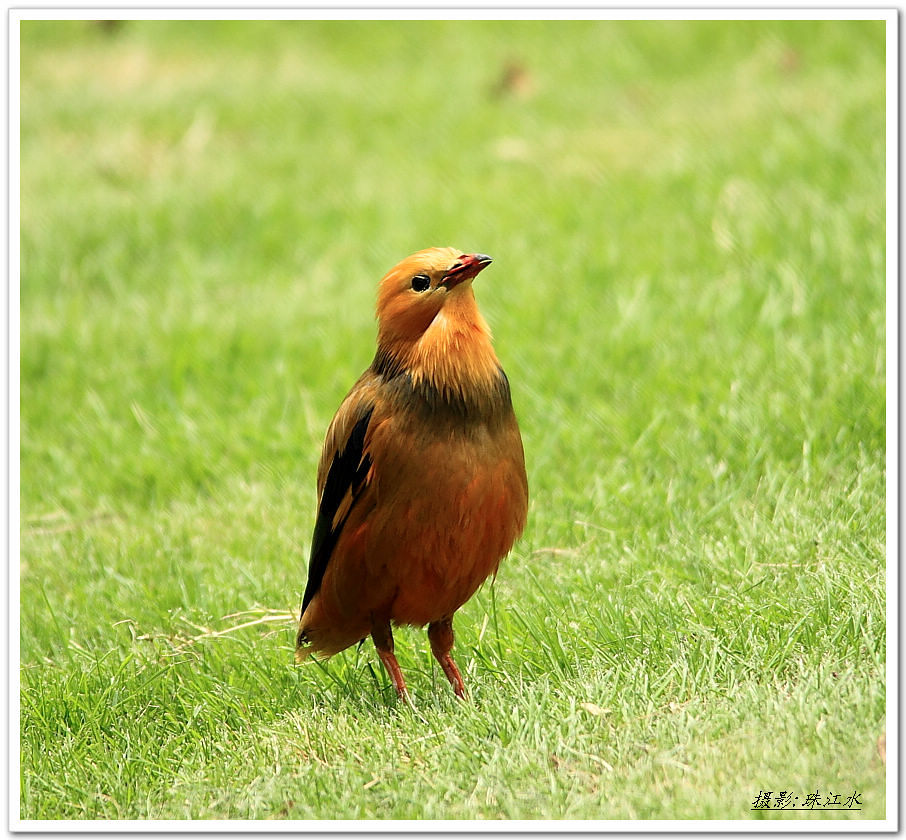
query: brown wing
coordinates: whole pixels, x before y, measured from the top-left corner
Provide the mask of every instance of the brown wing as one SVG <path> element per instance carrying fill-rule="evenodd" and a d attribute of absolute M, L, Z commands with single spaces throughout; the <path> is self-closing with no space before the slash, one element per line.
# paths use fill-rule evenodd
<path fill-rule="evenodd" d="M 312 541 L 307 583 L 301 609 L 303 614 L 320 587 L 331 556 L 348 515 L 370 481 L 371 457 L 367 450 L 366 439 L 375 407 L 376 385 L 374 374 L 368 371 L 359 380 L 342 403 L 328 429 L 319 465 L 318 476 L 319 505 Z"/>

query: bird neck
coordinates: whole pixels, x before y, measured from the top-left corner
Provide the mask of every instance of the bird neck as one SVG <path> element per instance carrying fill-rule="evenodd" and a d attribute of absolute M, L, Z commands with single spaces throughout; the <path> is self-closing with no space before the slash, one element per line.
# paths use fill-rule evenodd
<path fill-rule="evenodd" d="M 490 329 L 478 309 L 472 294 L 451 297 L 418 339 L 409 341 L 380 336 L 376 364 L 398 373 L 406 373 L 414 386 L 430 389 L 445 399 L 466 404 L 486 404 L 497 399 L 501 389 L 502 369 L 492 345 Z"/>

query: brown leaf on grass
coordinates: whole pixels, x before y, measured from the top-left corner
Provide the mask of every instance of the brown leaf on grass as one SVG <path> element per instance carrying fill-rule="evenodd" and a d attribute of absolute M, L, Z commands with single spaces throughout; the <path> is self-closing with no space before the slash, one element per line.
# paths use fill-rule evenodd
<path fill-rule="evenodd" d="M 531 75 L 525 66 L 516 61 L 509 61 L 504 65 L 498 78 L 492 89 L 493 95 L 497 98 L 513 97 L 520 99 L 528 99 L 534 91 L 534 83 Z"/>

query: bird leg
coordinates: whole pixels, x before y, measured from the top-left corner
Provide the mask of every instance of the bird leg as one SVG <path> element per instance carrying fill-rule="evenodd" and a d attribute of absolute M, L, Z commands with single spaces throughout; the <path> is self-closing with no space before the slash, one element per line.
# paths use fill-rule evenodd
<path fill-rule="evenodd" d="M 394 645 L 390 623 L 375 621 L 372 626 L 372 637 L 378 654 L 388 674 L 400 700 L 408 700 L 408 694 L 404 678 L 394 653 Z"/>
<path fill-rule="evenodd" d="M 441 666 L 457 697 L 465 699 L 465 686 L 459 670 L 450 654 L 454 641 L 454 636 L 452 626 L 452 617 L 428 624 L 428 636 L 433 654 Z"/>

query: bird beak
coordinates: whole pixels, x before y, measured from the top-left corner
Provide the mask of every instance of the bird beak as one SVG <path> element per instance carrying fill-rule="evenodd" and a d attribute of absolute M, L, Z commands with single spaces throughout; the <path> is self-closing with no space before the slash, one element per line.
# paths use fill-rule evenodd
<path fill-rule="evenodd" d="M 449 268 L 440 282 L 450 290 L 464 281 L 473 278 L 492 262 L 492 258 L 484 254 L 460 255 L 455 264 Z"/>

